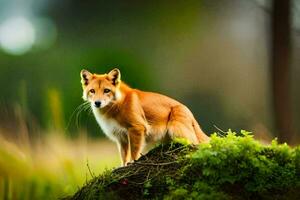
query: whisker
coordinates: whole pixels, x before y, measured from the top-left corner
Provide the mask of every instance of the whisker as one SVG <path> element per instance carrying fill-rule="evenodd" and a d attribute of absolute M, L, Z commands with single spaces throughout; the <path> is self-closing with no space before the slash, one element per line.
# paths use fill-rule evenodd
<path fill-rule="evenodd" d="M 84 102 L 75 108 L 75 109 L 72 113 L 69 119 L 68 123 L 66 127 L 66 130 L 70 127 L 71 123 L 75 116 L 75 123 L 78 129 L 79 125 L 79 119 L 78 119 L 80 114 L 83 110 L 85 107 L 89 107 L 89 102 L 85 101 L 87 102 Z"/>
<path fill-rule="evenodd" d="M 92 115 L 92 108 L 90 106 L 88 109 L 88 114 L 91 115 Z"/>
<path fill-rule="evenodd" d="M 85 111 L 86 112 L 89 107 L 90 109 L 90 104 L 88 101 L 85 105 L 84 103 L 77 115 L 77 127 L 79 127 L 80 121 L 80 114 L 83 112 L 81 111 Z"/>

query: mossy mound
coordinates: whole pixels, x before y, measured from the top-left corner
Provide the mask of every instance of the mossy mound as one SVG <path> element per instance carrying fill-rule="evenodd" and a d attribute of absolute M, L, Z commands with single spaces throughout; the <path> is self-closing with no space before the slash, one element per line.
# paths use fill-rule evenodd
<path fill-rule="evenodd" d="M 85 199 L 199 199 L 300 199 L 300 147 L 292 148 L 285 144 L 279 145 L 275 140 L 269 145 L 264 145 L 254 140 L 250 134 L 244 131 L 241 132 L 241 136 L 236 136 L 234 132 L 229 131 L 225 137 L 218 137 L 217 134 L 212 135 L 210 143 L 197 146 L 193 146 L 177 142 L 166 144 L 161 144 L 142 157 L 137 161 L 125 167 L 118 168 L 104 173 L 98 177 L 93 179 L 78 191 L 74 196 L 69 198 L 74 200 Z"/>

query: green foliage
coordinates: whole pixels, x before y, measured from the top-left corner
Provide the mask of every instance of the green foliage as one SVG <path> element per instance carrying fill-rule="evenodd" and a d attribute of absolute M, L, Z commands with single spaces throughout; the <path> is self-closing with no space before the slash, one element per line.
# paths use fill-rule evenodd
<path fill-rule="evenodd" d="M 235 133 L 229 131 L 227 136 L 223 138 L 218 137 L 216 134 L 212 135 L 212 141 L 208 144 L 199 145 L 199 150 L 192 154 L 189 165 L 185 167 L 186 175 L 197 174 L 206 182 L 213 185 L 221 186 L 228 184 L 229 186 L 238 185 L 244 189 L 246 193 L 261 193 L 272 190 L 281 190 L 290 186 L 299 185 L 300 181 L 296 174 L 296 167 L 295 150 L 291 149 L 288 145 L 284 144 L 279 145 L 275 139 L 270 146 L 265 146 L 254 140 L 250 134 L 246 132 L 240 132 L 244 137 L 237 137 Z"/>
<path fill-rule="evenodd" d="M 77 194 L 73 197 L 79 199 L 83 198 L 81 195 L 83 194 L 88 195 L 84 197 L 84 198 L 89 199 L 93 199 L 96 197 L 99 199 L 116 199 L 115 195 L 112 192 L 108 191 L 110 192 L 105 191 L 105 186 L 115 182 L 116 181 L 116 177 L 110 172 L 112 171 L 107 170 L 98 177 L 99 178 L 94 179 L 94 181 L 90 181 L 87 186 L 88 187 L 83 188 L 83 190 L 81 193 L 75 193 Z M 84 190 L 88 190 L 88 192 L 84 191 Z"/>
<path fill-rule="evenodd" d="M 212 135 L 209 143 L 201 144 L 195 148 L 189 145 L 176 142 L 168 145 L 160 145 L 141 158 L 137 163 L 124 168 L 117 173 L 114 170 L 111 174 L 117 184 L 109 184 L 100 186 L 106 191 L 111 191 L 120 199 L 134 199 L 138 198 L 155 199 L 225 199 L 300 199 L 299 191 L 300 187 L 300 147 L 292 148 L 285 144 L 278 144 L 275 139 L 270 145 L 264 145 L 254 139 L 250 132 L 242 131 L 238 134 L 229 130 L 225 137 L 219 137 L 216 133 Z M 171 164 L 170 160 L 163 160 L 169 154 L 177 161 Z M 125 178 L 128 183 L 126 186 L 120 184 Z M 84 193 L 81 197 L 76 199 L 86 199 Z M 89 188 L 84 187 L 88 194 Z M 145 183 L 141 185 L 137 183 Z"/>

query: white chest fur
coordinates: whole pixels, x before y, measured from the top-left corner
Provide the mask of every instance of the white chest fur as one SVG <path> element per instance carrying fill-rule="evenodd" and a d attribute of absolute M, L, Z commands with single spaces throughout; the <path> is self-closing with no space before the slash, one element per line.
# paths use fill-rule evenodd
<path fill-rule="evenodd" d="M 116 141 L 122 140 L 125 138 L 127 138 L 126 133 L 127 135 L 127 131 L 126 128 L 122 127 L 117 121 L 111 118 L 108 118 L 101 114 L 98 109 L 94 108 L 93 107 L 93 112 L 96 119 L 96 120 L 104 133 L 112 140 L 118 142 Z"/>

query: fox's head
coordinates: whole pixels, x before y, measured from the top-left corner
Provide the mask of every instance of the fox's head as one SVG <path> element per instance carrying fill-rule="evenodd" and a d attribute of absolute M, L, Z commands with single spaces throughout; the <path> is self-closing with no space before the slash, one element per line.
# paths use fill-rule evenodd
<path fill-rule="evenodd" d="M 112 70 L 107 74 L 93 74 L 88 71 L 84 69 L 80 72 L 83 91 L 83 98 L 85 101 L 89 101 L 93 107 L 98 108 L 103 108 L 106 106 L 111 104 L 119 98 L 121 94 L 120 93 L 119 88 L 121 80 L 121 74 L 119 69 L 116 68 Z"/>

